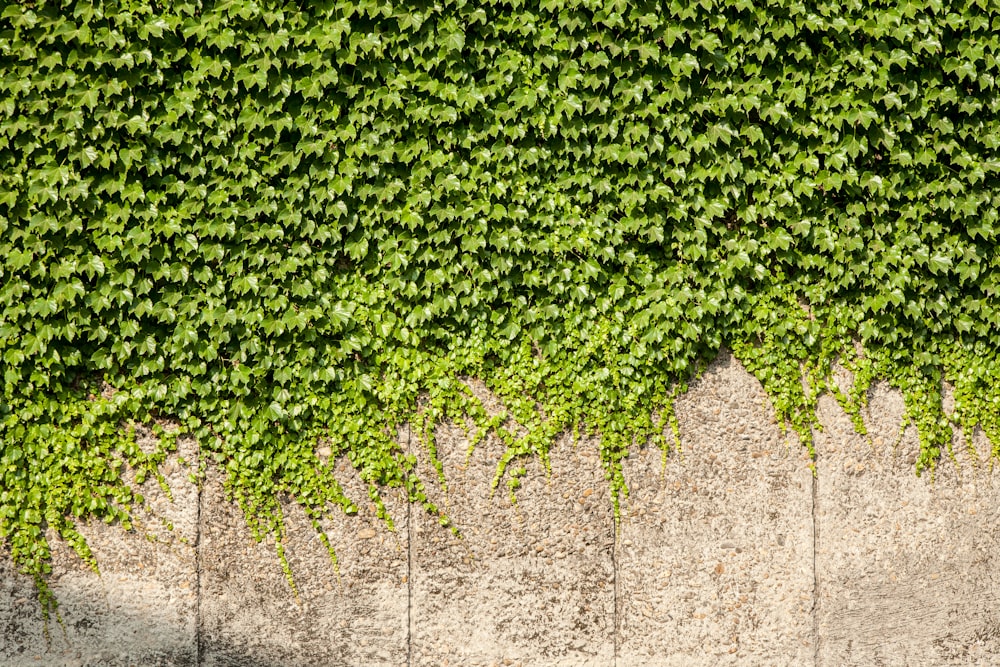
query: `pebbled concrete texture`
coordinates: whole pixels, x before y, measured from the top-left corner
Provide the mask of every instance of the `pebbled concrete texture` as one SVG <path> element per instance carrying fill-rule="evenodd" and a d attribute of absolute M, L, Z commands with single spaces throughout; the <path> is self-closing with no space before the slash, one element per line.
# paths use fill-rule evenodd
<path fill-rule="evenodd" d="M 201 568 L 201 665 L 215 667 L 241 667 L 248 664 L 264 667 L 319 667 L 347 665 L 394 666 L 407 664 L 408 547 L 407 506 L 399 490 L 382 494 L 395 525 L 395 532 L 390 532 L 369 501 L 367 488 L 347 461 L 334 461 L 338 479 L 359 508 L 357 516 L 346 516 L 338 507 L 323 526 L 338 556 L 339 579 L 328 552 L 302 510 L 289 500 L 281 504 L 286 527 L 285 548 L 298 594 L 296 598 L 278 561 L 274 541 L 254 542 L 241 511 L 224 497 L 221 473 L 211 473 L 202 494 L 202 529 L 199 553 Z"/>
<path fill-rule="evenodd" d="M 180 440 L 177 451 L 161 468 L 173 496 L 173 502 L 164 494 L 155 480 L 147 480 L 137 489 L 146 498 L 147 509 L 136 512 L 133 530 L 126 532 L 121 527 L 95 523 L 80 527 L 98 562 L 100 575 L 92 571 L 54 534 L 49 537 L 53 548 L 53 574 L 48 582 L 59 602 L 60 623 L 54 616 L 45 624 L 32 580 L 16 573 L 7 557 L 0 559 L 0 632 L 0 664 L 5 666 L 124 667 L 132 665 L 157 665 L 183 667 L 197 664 L 197 570 L 195 550 L 198 526 L 197 489 L 186 480 L 190 471 L 197 468 L 197 451 L 191 440 Z M 147 431 L 138 432 L 140 446 L 155 443 Z M 134 485 L 134 477 L 127 474 L 126 479 Z M 178 454 L 187 461 L 180 464 Z"/>
<path fill-rule="evenodd" d="M 345 461 L 334 461 L 338 476 L 361 510 L 355 517 L 334 510 L 323 526 L 339 553 L 340 580 L 312 526 L 288 498 L 282 504 L 288 530 L 284 541 L 300 595 L 294 598 L 271 544 L 255 544 L 239 510 L 224 498 L 221 473 L 211 469 L 200 495 L 175 457 L 165 468 L 175 499 L 171 503 L 151 480 L 142 487 L 150 506 L 131 533 L 117 526 L 91 525 L 83 528 L 102 568 L 98 577 L 56 540 L 51 586 L 60 600 L 63 624 L 52 621 L 47 642 L 32 583 L 0 557 L 0 665 L 81 667 L 391 665 L 1000 665 L 1000 479 L 980 433 L 970 447 L 957 436 L 954 460 L 943 458 L 933 476 L 913 474 L 918 442 L 912 427 L 898 440 L 903 398 L 883 385 L 874 386 L 865 416 L 871 438 L 859 436 L 834 400 L 821 399 L 815 478 L 800 445 L 780 433 L 760 385 L 729 355 L 723 354 L 676 404 L 684 449 L 662 463 L 659 451 L 637 450 L 624 466 L 630 488 L 616 540 L 611 504 L 595 441 L 562 438 L 551 454 L 551 476 L 533 460 L 513 504 L 504 485 L 491 497 L 490 488 L 502 446 L 488 438 L 467 459 L 468 439 L 457 425 L 440 426 L 437 445 L 448 482 L 447 494 L 436 486 L 426 452 L 405 428 L 399 438 L 417 458 L 430 494 L 462 531 L 460 540 L 396 491 L 383 494 L 397 527 L 388 532 L 367 499 L 367 489 Z M 494 411 L 502 407 L 477 383 L 470 383 Z M 182 455 L 196 463 L 193 444 L 184 440 Z"/>
<path fill-rule="evenodd" d="M 818 435 L 817 524 L 817 627 L 819 639 L 818 665 L 1000 665 L 1000 552 L 996 530 L 1000 525 L 1000 487 L 985 438 L 975 437 L 971 450 L 960 435 L 954 442 L 955 460 L 943 457 L 933 474 L 914 475 L 914 463 L 919 447 L 916 430 L 910 427 L 899 437 L 904 408 L 900 394 L 883 385 L 874 387 L 865 419 L 871 439 L 856 434 L 848 418 L 832 398 L 823 397 L 819 413 L 825 429 Z"/>
<path fill-rule="evenodd" d="M 467 459 L 468 441 L 463 430 L 454 425 L 438 428 L 436 451 L 444 466 L 448 492 L 430 490 L 462 534 L 461 540 L 441 528 L 434 517 L 414 508 L 412 542 L 411 665 L 612 665 L 614 657 L 614 612 L 613 519 L 609 495 L 595 442 L 582 440 L 575 447 L 568 437 L 561 438 L 551 452 L 551 477 L 537 459 L 529 462 L 514 504 L 504 483 L 491 498 L 490 486 L 504 448 L 492 438 L 480 443 Z M 411 445 L 423 465 L 423 479 L 435 479 L 426 452 L 414 439 Z"/>
<path fill-rule="evenodd" d="M 616 557 L 618 576 L 618 666 L 665 665 L 810 665 L 813 657 L 812 588 L 812 476 L 802 448 L 782 435 L 759 383 L 728 356 L 715 361 L 675 404 L 683 450 L 669 455 L 664 465 L 659 449 L 645 449 L 630 457 L 624 467 L 631 494 L 623 518 Z"/>

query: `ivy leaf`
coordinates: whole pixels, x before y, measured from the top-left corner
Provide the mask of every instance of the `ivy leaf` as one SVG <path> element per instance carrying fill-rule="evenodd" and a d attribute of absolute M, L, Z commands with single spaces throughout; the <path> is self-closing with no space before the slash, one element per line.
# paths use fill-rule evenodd
<path fill-rule="evenodd" d="M 948 271 L 952 265 L 952 261 L 950 257 L 939 251 L 931 252 L 928 262 L 928 266 L 933 274 L 940 274 Z"/>

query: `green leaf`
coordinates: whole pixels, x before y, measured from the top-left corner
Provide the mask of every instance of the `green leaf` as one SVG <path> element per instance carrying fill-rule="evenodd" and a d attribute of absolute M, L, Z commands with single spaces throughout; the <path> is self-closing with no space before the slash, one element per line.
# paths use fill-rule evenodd
<path fill-rule="evenodd" d="M 933 274 L 937 274 L 947 272 L 950 268 L 952 264 L 951 258 L 939 251 L 935 251 L 930 254 L 928 261 L 928 266 Z"/>

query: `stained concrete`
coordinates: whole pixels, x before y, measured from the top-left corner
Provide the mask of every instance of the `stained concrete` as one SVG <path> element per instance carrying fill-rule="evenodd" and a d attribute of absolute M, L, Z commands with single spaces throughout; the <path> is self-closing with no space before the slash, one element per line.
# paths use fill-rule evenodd
<path fill-rule="evenodd" d="M 384 494 L 397 529 L 388 531 L 367 500 L 367 490 L 344 460 L 332 463 L 361 512 L 349 518 L 334 510 L 324 525 L 340 556 L 340 580 L 311 525 L 290 499 L 283 499 L 288 556 L 301 594 L 295 599 L 270 544 L 255 544 L 238 509 L 223 498 L 221 472 L 211 469 L 200 496 L 176 458 L 165 467 L 176 500 L 167 501 L 153 481 L 143 487 L 151 509 L 130 534 L 116 526 L 90 525 L 83 528 L 102 567 L 98 577 L 56 540 L 51 586 L 60 600 L 63 623 L 50 622 L 51 640 L 47 642 L 32 583 L 0 559 L 0 664 L 5 666 L 314 665 L 992 665 L 1000 663 L 1000 554 L 995 535 L 1000 524 L 1000 482 L 980 433 L 971 445 L 957 437 L 954 461 L 945 457 L 932 475 L 914 476 L 917 436 L 911 427 L 896 444 L 903 407 L 899 393 L 876 385 L 865 418 L 872 437 L 859 437 L 833 399 L 821 399 L 815 478 L 799 445 L 781 435 L 760 386 L 729 355 L 722 355 L 676 404 L 684 449 L 662 464 L 659 451 L 637 450 L 624 466 L 631 491 L 616 539 L 608 490 L 594 441 L 562 439 L 551 453 L 552 475 L 531 461 L 514 505 L 503 486 L 491 496 L 490 485 L 503 447 L 489 438 L 467 458 L 467 437 L 457 425 L 442 425 L 437 444 L 448 482 L 447 494 L 436 487 L 426 451 L 404 431 L 403 444 L 417 455 L 431 494 L 462 531 L 460 540 L 396 491 Z M 477 384 L 474 389 L 496 410 L 500 406 Z"/>
<path fill-rule="evenodd" d="M 817 522 L 817 592 L 818 664 L 826 666 L 863 665 L 909 666 L 990 665 L 1000 664 L 1000 551 L 996 532 L 1000 524 L 1000 481 L 989 460 L 989 446 L 980 435 L 973 439 L 973 453 L 960 436 L 954 443 L 955 460 L 945 456 L 934 471 L 917 478 L 913 469 L 920 442 L 912 426 L 899 436 L 904 407 L 900 394 L 881 385 L 874 387 L 865 417 L 871 438 L 856 435 L 848 418 L 832 399 L 823 398 L 819 412 L 826 429 L 818 435 Z"/>
<path fill-rule="evenodd" d="M 414 510 L 412 542 L 411 665 L 613 665 L 614 654 L 614 571 L 612 555 L 614 532 L 609 494 L 595 441 L 583 441 L 574 445 L 569 437 L 561 438 L 551 452 L 551 476 L 537 460 L 529 462 L 514 504 L 505 484 L 491 496 L 491 483 L 504 448 L 495 439 L 486 439 L 468 457 L 468 441 L 463 431 L 454 425 L 438 429 L 437 453 L 444 466 L 448 492 L 431 491 L 461 533 L 461 539 L 441 529 L 435 518 Z M 423 463 L 424 479 L 434 479 L 424 451 L 413 442 Z"/>
<path fill-rule="evenodd" d="M 675 403 L 683 448 L 663 462 L 660 450 L 647 448 L 630 457 L 624 467 L 630 489 L 616 554 L 619 600 L 618 665 L 810 665 L 813 657 L 812 588 L 812 477 L 801 447 L 782 435 L 759 383 L 730 357 L 722 357 Z"/>
<path fill-rule="evenodd" d="M 44 623 L 32 580 L 14 572 L 8 557 L 0 558 L 0 631 L 0 664 L 5 666 L 124 667 L 135 665 L 189 666 L 197 664 L 197 570 L 195 548 L 198 529 L 197 490 L 186 478 L 197 465 L 197 452 L 191 440 L 180 440 L 177 451 L 161 468 L 173 496 L 172 502 L 152 478 L 136 488 L 146 499 L 147 507 L 136 512 L 133 530 L 125 531 L 119 526 L 91 523 L 80 527 L 98 562 L 101 575 L 91 571 L 55 534 L 49 535 L 53 550 L 51 588 L 59 602 L 59 617 Z M 148 449 L 153 443 L 149 433 L 140 431 L 139 443 Z M 134 484 L 134 476 L 126 473 L 126 480 Z M 179 463 L 178 454 L 186 459 L 186 466 Z"/>
<path fill-rule="evenodd" d="M 201 665 L 208 667 L 241 667 L 249 665 L 292 667 L 317 667 L 357 665 L 385 667 L 406 665 L 408 621 L 408 508 L 399 489 L 382 495 L 395 524 L 392 532 L 377 516 L 365 485 L 346 460 L 332 462 L 347 495 L 360 507 L 356 516 L 346 516 L 338 507 L 323 526 L 338 556 L 339 578 L 326 548 L 302 510 L 288 499 L 281 503 L 286 530 L 284 546 L 298 593 L 296 597 L 278 561 L 274 541 L 254 542 L 241 512 L 224 498 L 221 473 L 211 473 L 202 493 L 202 528 L 199 552 L 201 567 Z"/>

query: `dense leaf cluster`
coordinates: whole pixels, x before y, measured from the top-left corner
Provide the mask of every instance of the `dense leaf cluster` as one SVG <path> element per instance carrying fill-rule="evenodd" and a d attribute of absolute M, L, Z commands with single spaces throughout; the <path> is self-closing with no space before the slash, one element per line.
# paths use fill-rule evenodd
<path fill-rule="evenodd" d="M 570 429 L 601 433 L 604 464 L 616 498 L 625 491 L 620 465 L 630 446 L 676 433 L 670 399 L 724 345 L 732 349 L 772 393 L 779 416 L 809 445 L 817 393 L 832 389 L 856 418 L 871 380 L 884 377 L 903 389 L 922 438 L 924 468 L 951 442 L 951 425 L 980 426 L 998 443 L 998 224 L 1000 7 L 993 1 L 669 0 L 415 1 L 35 2 L 6 3 L 0 23 L 0 537 L 26 572 L 44 575 L 48 525 L 88 553 L 74 526 L 87 516 L 124 520 L 139 499 L 119 478 L 124 465 L 153 476 L 172 439 L 151 454 L 136 446 L 132 425 L 176 423 L 228 470 L 230 490 L 259 534 L 282 538 L 277 494 L 290 493 L 317 523 L 333 504 L 353 510 L 316 446 L 351 459 L 378 501 L 378 485 L 401 485 L 434 512 L 395 433 L 399 423 L 415 423 L 434 459 L 433 425 L 443 419 L 466 419 L 475 440 L 493 431 L 508 445 L 496 481 L 523 455 L 546 455 L 554 434 Z M 490 419 L 462 381 L 481 376 L 505 401 L 507 413 Z M 856 385 L 845 393 L 827 380 L 836 357 L 856 372 Z M 943 378 L 956 386 L 955 412 L 946 417 L 939 406 Z M 506 476 L 513 492 L 521 468 Z"/>

